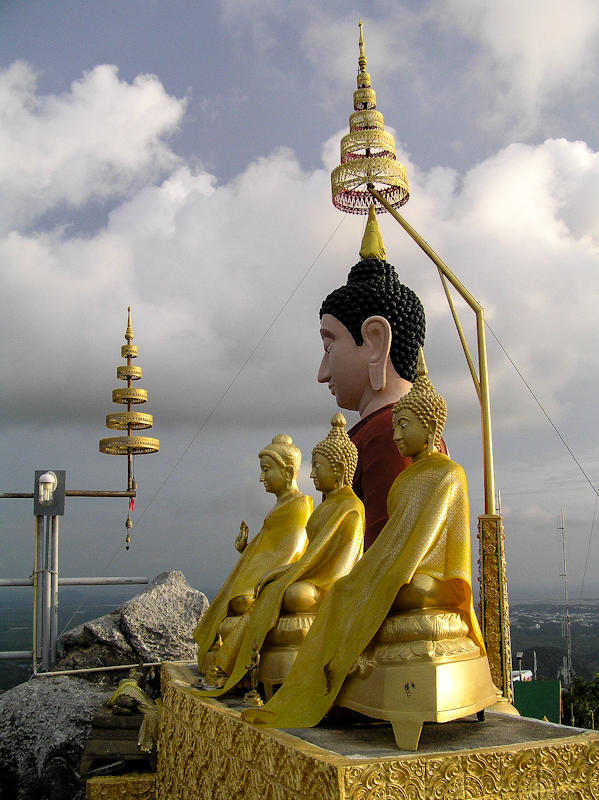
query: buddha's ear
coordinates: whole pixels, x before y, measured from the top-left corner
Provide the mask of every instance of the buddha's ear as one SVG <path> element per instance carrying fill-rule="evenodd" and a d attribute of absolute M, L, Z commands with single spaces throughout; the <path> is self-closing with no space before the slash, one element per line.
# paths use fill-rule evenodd
<path fill-rule="evenodd" d="M 334 470 L 335 474 L 338 479 L 340 487 L 346 485 L 346 466 L 343 461 L 335 461 Z"/>
<path fill-rule="evenodd" d="M 392 338 L 392 332 L 388 320 L 381 316 L 377 315 L 366 319 L 362 325 L 361 331 L 364 343 L 367 349 L 369 377 L 373 391 L 379 391 L 384 390 L 386 385 L 386 372 Z"/>
<path fill-rule="evenodd" d="M 293 468 L 289 466 L 285 466 L 283 469 L 283 473 L 287 482 L 288 486 L 291 486 L 293 482 L 295 476 Z"/>
<path fill-rule="evenodd" d="M 427 424 L 429 433 L 427 446 L 429 454 L 432 454 L 434 451 L 434 445 L 437 428 L 437 420 L 433 420 Z"/>

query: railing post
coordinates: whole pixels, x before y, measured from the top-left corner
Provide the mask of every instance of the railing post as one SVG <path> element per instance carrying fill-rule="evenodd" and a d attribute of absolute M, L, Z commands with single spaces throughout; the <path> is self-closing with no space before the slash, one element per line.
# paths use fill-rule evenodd
<path fill-rule="evenodd" d="M 51 518 L 45 515 L 44 520 L 44 566 L 42 576 L 42 662 L 42 670 L 48 670 L 50 665 L 50 638 L 51 600 L 50 565 L 50 536 Z"/>
<path fill-rule="evenodd" d="M 42 601 L 43 555 L 44 517 L 41 515 L 36 515 L 36 550 L 34 572 L 33 578 L 34 584 L 34 630 L 33 663 L 34 673 L 37 669 L 40 654 L 42 637 Z"/>
<path fill-rule="evenodd" d="M 51 597 L 49 638 L 50 666 L 54 666 L 57 658 L 57 643 L 58 609 L 59 602 L 58 591 L 58 550 L 59 528 L 59 517 L 54 515 L 51 519 L 50 573 Z"/>

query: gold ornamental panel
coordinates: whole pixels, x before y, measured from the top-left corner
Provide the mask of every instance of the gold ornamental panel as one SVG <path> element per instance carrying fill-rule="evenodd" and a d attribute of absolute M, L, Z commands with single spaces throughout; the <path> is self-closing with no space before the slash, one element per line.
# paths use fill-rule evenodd
<path fill-rule="evenodd" d="M 395 146 L 394 137 L 385 131 L 380 129 L 361 129 L 363 130 L 353 131 L 341 138 L 341 164 L 350 159 L 358 157 L 364 157 L 364 151 L 367 150 L 371 151 L 371 157 L 384 156 L 395 159 Z"/>
<path fill-rule="evenodd" d="M 367 109 L 376 109 L 376 94 L 375 90 L 369 87 L 358 89 L 353 93 L 354 103 L 354 110 Z"/>
<path fill-rule="evenodd" d="M 298 750 L 292 737 L 282 734 L 259 731 L 239 719 L 239 713 L 229 712 L 216 704 L 202 702 L 172 683 L 165 685 L 171 676 L 176 676 L 177 666 L 163 664 L 162 685 L 164 703 L 160 721 L 159 750 L 157 783 L 159 797 L 170 800 L 199 800 L 203 798 L 231 800 L 332 800 L 339 797 L 339 781 L 336 767 L 314 754 L 313 748 Z"/>
<path fill-rule="evenodd" d="M 407 173 L 405 166 L 396 160 L 383 157 L 370 157 L 361 159 L 352 159 L 336 167 L 332 173 L 332 185 L 333 195 L 340 191 L 347 190 L 356 190 L 362 187 L 368 196 L 368 205 L 365 213 L 369 212 L 368 208 L 373 201 L 372 197 L 366 190 L 366 184 L 369 183 L 400 187 L 407 195 L 409 191 Z"/>
<path fill-rule="evenodd" d="M 501 517 L 493 515 L 480 515 L 479 522 L 480 603 L 481 628 L 485 642 L 492 677 L 495 684 L 501 691 L 506 700 L 512 701 L 511 664 L 511 649 L 506 569 L 504 546 L 505 537 Z"/>
<path fill-rule="evenodd" d="M 122 380 L 139 380 L 142 376 L 142 368 L 138 366 L 128 365 L 117 366 L 117 379 Z"/>
<path fill-rule="evenodd" d="M 114 389 L 112 392 L 112 402 L 119 404 L 126 404 L 130 402 L 134 404 L 147 402 L 148 394 L 146 389 L 128 387 L 126 388 Z"/>
<path fill-rule="evenodd" d="M 386 210 L 379 202 L 370 195 L 366 185 L 372 184 L 391 206 L 397 207 L 406 203 L 409 198 L 409 189 L 406 167 L 395 159 L 384 157 L 353 158 L 334 168 L 331 174 L 331 180 L 333 204 L 338 208 L 349 213 L 366 214 L 373 201 L 377 212 Z"/>
<path fill-rule="evenodd" d="M 151 428 L 153 424 L 153 415 L 135 411 L 133 412 L 114 412 L 106 415 L 106 427 L 112 430 L 124 430 L 130 428 L 137 430 Z"/>
<path fill-rule="evenodd" d="M 130 453 L 135 455 L 148 454 L 158 452 L 160 448 L 159 440 L 154 438 L 139 436 L 125 436 L 121 437 L 111 437 L 100 440 L 99 445 L 99 451 L 106 454 L 119 455 L 126 455 Z"/>
<path fill-rule="evenodd" d="M 349 118 L 350 131 L 373 128 L 384 129 L 384 116 L 380 111 L 373 109 L 363 109 L 352 113 Z"/>
<path fill-rule="evenodd" d="M 157 800 L 155 773 L 129 773 L 124 775 L 95 777 L 88 780 L 86 786 L 86 800 Z"/>
<path fill-rule="evenodd" d="M 128 344 L 121 346 L 121 358 L 137 358 L 138 354 L 138 347 L 135 345 Z"/>

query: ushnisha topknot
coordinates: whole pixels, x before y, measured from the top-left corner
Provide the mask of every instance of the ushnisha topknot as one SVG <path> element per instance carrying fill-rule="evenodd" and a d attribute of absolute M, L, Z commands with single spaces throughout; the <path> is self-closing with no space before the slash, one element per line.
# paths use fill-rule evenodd
<path fill-rule="evenodd" d="M 349 438 L 345 429 L 346 420 L 342 413 L 337 413 L 331 420 L 331 429 L 327 437 L 313 448 L 312 455 L 319 453 L 327 459 L 332 467 L 337 461 L 342 463 L 346 466 L 344 484 L 351 487 L 358 460 L 358 452 L 356 447 Z"/>
<path fill-rule="evenodd" d="M 436 449 L 440 449 L 441 436 L 447 417 L 447 405 L 445 399 L 436 390 L 427 376 L 428 372 L 426 365 L 422 348 L 420 348 L 418 354 L 417 377 L 410 391 L 396 402 L 393 409 L 393 423 L 404 409 L 412 411 L 421 423 L 426 426 L 436 420 L 436 426 L 433 444 Z"/>
<path fill-rule="evenodd" d="M 349 273 L 346 284 L 331 292 L 322 303 L 319 315 L 330 314 L 345 326 L 358 346 L 363 345 L 362 325 L 369 317 L 379 315 L 388 320 L 392 334 L 390 353 L 391 363 L 400 377 L 411 382 L 415 381 L 418 352 L 418 348 L 424 346 L 425 334 L 425 316 L 423 306 L 416 294 L 408 287 L 402 284 L 394 267 L 386 261 L 376 258 L 366 258 L 354 265 Z"/>
<path fill-rule="evenodd" d="M 291 436 L 284 434 L 278 434 L 273 437 L 272 442 L 260 451 L 258 457 L 260 458 L 265 455 L 269 456 L 281 467 L 291 467 L 296 475 L 301 465 L 301 451 L 293 442 Z"/>

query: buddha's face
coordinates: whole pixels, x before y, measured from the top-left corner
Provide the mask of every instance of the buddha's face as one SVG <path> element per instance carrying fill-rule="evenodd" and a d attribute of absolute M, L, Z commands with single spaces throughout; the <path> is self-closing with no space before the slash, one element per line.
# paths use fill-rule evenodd
<path fill-rule="evenodd" d="M 410 409 L 401 409 L 397 415 L 394 415 L 394 433 L 393 437 L 396 445 L 401 455 L 414 458 L 428 447 L 429 428 L 421 422 L 415 414 Z"/>
<path fill-rule="evenodd" d="M 314 484 L 316 490 L 325 494 L 339 487 L 340 483 L 339 475 L 325 456 L 318 452 L 312 455 L 312 468 L 310 476 L 313 480 Z"/>
<path fill-rule="evenodd" d="M 284 467 L 282 467 L 270 456 L 265 454 L 260 457 L 260 465 L 261 469 L 260 476 L 260 481 L 264 484 L 265 490 L 278 496 L 288 488 L 288 476 Z"/>
<path fill-rule="evenodd" d="M 368 366 L 364 353 L 363 346 L 358 346 L 351 334 L 343 324 L 333 316 L 325 313 L 322 318 L 320 331 L 325 352 L 319 369 L 317 378 L 319 383 L 328 383 L 329 389 L 336 399 L 337 405 L 342 408 L 352 410 L 359 410 L 360 402 L 369 385 Z"/>

